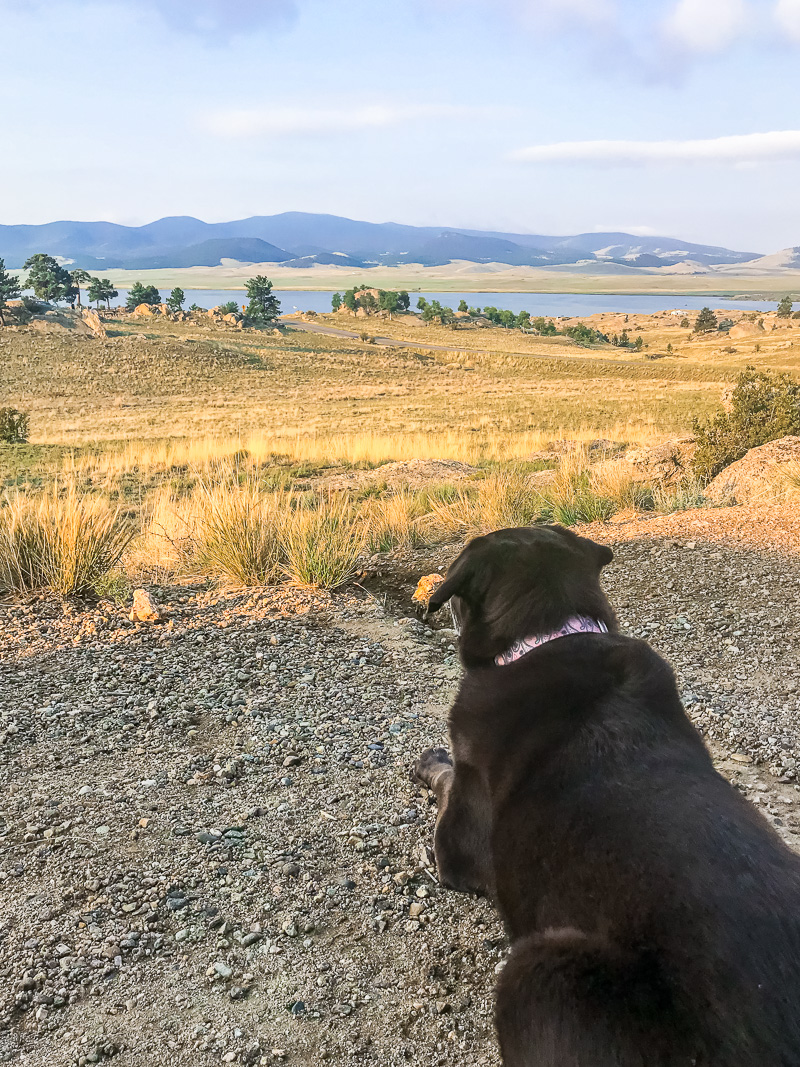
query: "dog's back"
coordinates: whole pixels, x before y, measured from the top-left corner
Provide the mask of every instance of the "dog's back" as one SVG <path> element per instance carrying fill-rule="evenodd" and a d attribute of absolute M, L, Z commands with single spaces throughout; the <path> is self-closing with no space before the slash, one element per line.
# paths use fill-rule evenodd
<path fill-rule="evenodd" d="M 558 1000 L 558 1016 L 572 999 L 574 1063 L 605 1067 L 599 1050 L 616 1048 L 607 1064 L 677 1065 L 695 1062 L 731 1067 L 786 1067 L 800 1064 L 800 861 L 752 806 L 715 771 L 700 738 L 684 714 L 669 666 L 644 643 L 619 636 L 579 635 L 553 643 L 499 672 L 469 672 L 452 714 L 452 732 L 457 759 L 461 733 L 468 734 L 470 750 L 482 747 L 487 787 L 495 799 L 492 843 L 497 899 L 515 945 L 499 990 L 498 1016 L 501 1032 L 512 1033 L 522 1049 L 547 1045 L 544 1033 L 531 1043 L 521 1038 L 522 1030 L 553 1022 L 541 994 Z M 507 1064 L 550 1064 L 546 1059 L 513 1058 L 503 1045 Z M 596 1059 L 581 1058 L 578 1050 L 589 1041 Z M 552 1067 L 568 1067 L 563 1044 Z M 517 1019 L 513 1028 L 502 1024 L 509 1009 Z"/>
<path fill-rule="evenodd" d="M 420 776 L 435 789 L 440 810 L 435 843 L 440 873 L 454 887 L 487 889 L 496 898 L 513 945 L 498 987 L 498 1029 L 506 1067 L 800 1067 L 800 862 L 763 818 L 714 768 L 704 745 L 682 708 L 671 668 L 645 643 L 617 635 L 614 614 L 599 585 L 600 570 L 613 558 L 610 550 L 559 528 L 501 531 L 470 543 L 430 598 L 431 611 L 449 600 L 462 627 L 460 650 L 466 673 L 450 717 L 453 759 L 434 749 L 419 760 Z"/>

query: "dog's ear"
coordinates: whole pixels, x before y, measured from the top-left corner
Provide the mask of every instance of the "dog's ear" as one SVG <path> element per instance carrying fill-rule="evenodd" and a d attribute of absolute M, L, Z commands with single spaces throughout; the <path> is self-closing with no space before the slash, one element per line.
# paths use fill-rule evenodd
<path fill-rule="evenodd" d="M 473 568 L 468 554 L 464 551 L 451 566 L 445 581 L 437 586 L 428 602 L 427 613 L 431 614 L 438 610 L 454 596 L 464 596 L 472 577 Z"/>
<path fill-rule="evenodd" d="M 594 543 L 592 543 L 595 550 L 595 555 L 599 565 L 600 569 L 611 563 L 614 558 L 614 553 L 608 546 Z"/>
<path fill-rule="evenodd" d="M 457 595 L 461 586 L 461 582 L 457 580 L 457 576 L 455 574 L 453 577 L 449 577 L 435 589 L 428 603 L 426 611 L 429 615 L 439 610 L 452 596 Z"/>
<path fill-rule="evenodd" d="M 577 540 L 580 544 L 584 552 L 599 571 L 609 564 L 614 558 L 614 553 L 608 546 L 598 543 L 586 537 L 577 536 Z"/>

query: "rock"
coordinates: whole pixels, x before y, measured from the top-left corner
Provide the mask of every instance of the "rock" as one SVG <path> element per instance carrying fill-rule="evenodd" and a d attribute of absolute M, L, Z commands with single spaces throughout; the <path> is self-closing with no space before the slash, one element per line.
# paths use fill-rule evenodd
<path fill-rule="evenodd" d="M 760 335 L 765 333 L 764 327 L 758 322 L 746 322 L 742 321 L 731 328 L 727 336 L 732 340 Z"/>
<path fill-rule="evenodd" d="M 706 497 L 716 503 L 731 503 L 747 504 L 771 497 L 778 485 L 781 465 L 800 463 L 800 436 L 788 436 L 749 450 L 743 458 L 728 466 L 710 482 L 705 491 Z"/>
<path fill-rule="evenodd" d="M 232 968 L 222 961 L 216 961 L 213 966 L 214 971 L 220 978 L 227 979 L 232 976 L 233 972 Z"/>
<path fill-rule="evenodd" d="M 158 622 L 162 620 L 162 614 L 152 595 L 143 589 L 135 589 L 133 596 L 133 602 L 129 617 L 131 621 L 140 622 Z"/>
<path fill-rule="evenodd" d="M 444 582 L 444 577 L 438 573 L 433 573 L 420 578 L 415 591 L 412 597 L 412 600 L 427 609 L 428 604 L 436 588 Z"/>
<path fill-rule="evenodd" d="M 644 480 L 656 482 L 667 485 L 677 483 L 689 473 L 696 448 L 695 438 L 691 436 L 683 436 L 648 449 L 640 448 L 628 450 L 624 458 L 633 465 L 637 472 Z"/>
<path fill-rule="evenodd" d="M 132 313 L 132 317 L 152 317 L 158 313 L 150 304 L 141 304 L 136 307 Z"/>
<path fill-rule="evenodd" d="M 93 335 L 101 339 L 107 337 L 107 332 L 96 310 L 87 307 L 83 312 L 82 317 L 83 321 L 91 331 Z"/>

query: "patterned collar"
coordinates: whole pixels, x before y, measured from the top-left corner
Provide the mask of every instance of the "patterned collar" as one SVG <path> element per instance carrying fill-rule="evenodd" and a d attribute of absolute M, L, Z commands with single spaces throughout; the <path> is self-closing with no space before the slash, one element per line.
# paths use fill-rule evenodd
<path fill-rule="evenodd" d="M 582 633 L 608 633 L 607 627 L 603 622 L 584 616 L 572 616 L 560 628 L 550 633 L 532 636 L 516 641 L 509 649 L 495 657 L 495 664 L 499 666 L 508 665 L 518 660 L 534 649 L 548 642 L 571 634 Z"/>

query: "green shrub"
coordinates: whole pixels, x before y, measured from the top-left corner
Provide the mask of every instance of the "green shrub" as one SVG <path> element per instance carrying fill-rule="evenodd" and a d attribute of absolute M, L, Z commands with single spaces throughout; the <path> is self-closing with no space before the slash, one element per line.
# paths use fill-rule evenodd
<path fill-rule="evenodd" d="M 656 485 L 652 491 L 652 505 L 657 512 L 670 513 L 709 506 L 704 494 L 704 482 L 697 477 L 689 476 L 672 486 Z"/>
<path fill-rule="evenodd" d="M 746 454 L 749 449 L 786 436 L 800 434 L 800 383 L 787 374 L 756 370 L 750 366 L 738 375 L 731 397 L 730 410 L 719 411 L 709 422 L 701 423 L 695 419 L 694 430 L 697 441 L 697 448 L 693 461 L 693 471 L 698 478 L 707 482 L 723 469 Z"/>
<path fill-rule="evenodd" d="M 28 414 L 11 407 L 2 407 L 0 411 L 0 442 L 14 444 L 27 442 L 29 434 L 29 427 L 30 419 Z"/>
<path fill-rule="evenodd" d="M 235 301 L 230 301 L 223 304 L 219 305 L 218 310 L 220 314 L 236 314 L 240 312 L 240 305 Z"/>

